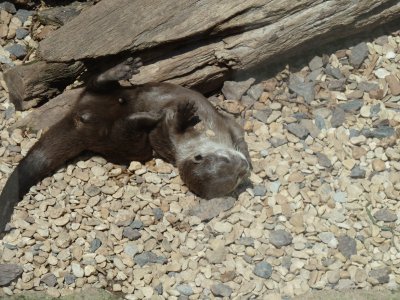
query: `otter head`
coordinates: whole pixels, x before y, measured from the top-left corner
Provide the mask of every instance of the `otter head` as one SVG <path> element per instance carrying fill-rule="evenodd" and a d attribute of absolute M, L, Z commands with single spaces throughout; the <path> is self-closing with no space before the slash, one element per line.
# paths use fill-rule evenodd
<path fill-rule="evenodd" d="M 184 159 L 178 162 L 178 167 L 181 178 L 190 190 L 199 196 L 207 199 L 224 196 L 234 191 L 237 187 L 245 178 L 249 176 L 250 170 L 250 164 L 242 153 L 226 147 L 216 148 L 213 147 L 207 151 L 202 147 L 198 147 L 201 148 Z"/>

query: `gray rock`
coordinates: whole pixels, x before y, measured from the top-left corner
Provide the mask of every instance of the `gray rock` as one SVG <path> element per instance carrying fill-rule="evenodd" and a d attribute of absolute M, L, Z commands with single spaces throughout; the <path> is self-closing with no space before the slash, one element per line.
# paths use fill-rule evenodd
<path fill-rule="evenodd" d="M 336 107 L 332 114 L 331 121 L 331 126 L 335 128 L 339 127 L 340 126 L 344 123 L 346 118 L 345 113 L 343 109 L 339 107 Z"/>
<path fill-rule="evenodd" d="M 372 129 L 362 129 L 360 133 L 368 138 L 380 138 L 378 139 L 389 137 L 395 135 L 396 133 L 395 129 L 389 126 L 382 126 L 377 128 L 370 130 Z"/>
<path fill-rule="evenodd" d="M 295 113 L 291 115 L 293 117 L 297 119 L 298 120 L 308 119 L 309 118 L 308 114 L 301 112 L 297 112 L 299 113 Z"/>
<path fill-rule="evenodd" d="M 75 283 L 76 278 L 75 275 L 69 273 L 65 275 L 64 278 L 64 283 L 68 285 L 70 285 L 74 283 Z"/>
<path fill-rule="evenodd" d="M 204 200 L 200 202 L 200 204 L 190 209 L 188 212 L 189 215 L 194 215 L 198 217 L 203 221 L 207 221 L 219 215 L 223 211 L 227 211 L 233 207 L 236 200 L 232 197 L 224 197 L 222 198 L 216 198 L 209 200 Z"/>
<path fill-rule="evenodd" d="M 298 77 L 296 76 L 291 76 L 289 82 L 289 89 L 293 92 L 303 97 L 306 102 L 309 103 L 314 100 L 315 96 L 314 83 L 312 82 L 305 83 L 300 81 Z"/>
<path fill-rule="evenodd" d="M 382 35 L 384 36 L 381 36 L 376 39 L 375 38 L 375 43 L 381 46 L 385 46 L 383 45 L 388 44 L 389 40 L 388 42 L 388 36 L 386 35 Z"/>
<path fill-rule="evenodd" d="M 371 115 L 372 117 L 376 117 L 380 111 L 381 109 L 380 103 L 373 105 L 370 109 Z"/>
<path fill-rule="evenodd" d="M 393 222 L 397 221 L 397 217 L 396 213 L 395 213 L 390 210 L 386 208 L 382 208 L 384 209 L 381 209 L 376 212 L 375 211 L 374 217 L 379 221 L 389 222 Z"/>
<path fill-rule="evenodd" d="M 390 278 L 389 279 L 390 270 L 387 268 L 385 267 L 383 268 L 371 270 L 369 273 L 369 276 L 377 280 L 380 284 L 387 283 L 388 283 Z"/>
<path fill-rule="evenodd" d="M 158 295 L 162 295 L 163 293 L 163 288 L 162 283 L 157 284 L 159 285 L 154 286 L 154 290 Z"/>
<path fill-rule="evenodd" d="M 153 213 L 156 220 L 159 221 L 163 218 L 164 214 L 164 213 L 161 209 L 157 207 L 158 208 L 153 208 Z"/>
<path fill-rule="evenodd" d="M 288 143 L 288 140 L 286 138 L 282 138 L 272 137 L 269 141 L 273 147 L 277 148 L 278 147 L 284 145 Z"/>
<path fill-rule="evenodd" d="M 260 121 L 260 122 L 267 123 L 267 121 L 269 117 L 272 113 L 272 110 L 270 109 L 266 109 L 264 110 L 258 110 L 253 113 L 253 115 L 256 119 Z"/>
<path fill-rule="evenodd" d="M 193 290 L 191 286 L 187 284 L 180 284 L 182 285 L 178 285 L 176 288 L 178 292 L 186 296 L 191 296 L 193 294 Z"/>
<path fill-rule="evenodd" d="M 5 47 L 5 51 L 6 50 L 12 55 L 19 59 L 24 58 L 27 54 L 27 50 L 25 45 L 17 44 L 13 44 L 13 45 Z"/>
<path fill-rule="evenodd" d="M 94 4 L 89 2 L 88 3 L 84 3 L 76 1 L 66 6 L 57 6 L 46 9 L 40 10 L 37 14 L 39 19 L 42 24 L 46 25 L 50 25 L 61 26 L 74 18 L 79 15 L 83 8 Z"/>
<path fill-rule="evenodd" d="M 271 277 L 272 273 L 273 270 L 271 265 L 269 263 L 265 262 L 261 262 L 257 264 L 256 265 L 253 271 L 253 272 L 256 276 L 267 279 Z"/>
<path fill-rule="evenodd" d="M 284 256 L 282 259 L 281 265 L 283 265 L 281 266 L 289 270 L 291 265 L 292 265 L 292 258 L 289 256 Z"/>
<path fill-rule="evenodd" d="M 346 112 L 358 112 L 361 108 L 363 106 L 364 102 L 361 100 L 355 99 L 357 100 L 351 100 L 344 103 L 339 104 L 339 107 L 345 111 Z"/>
<path fill-rule="evenodd" d="M 12 60 L 8 57 L 1 55 L 0 56 L 0 62 L 1 64 L 5 64 L 9 66 L 13 66 L 15 65 Z"/>
<path fill-rule="evenodd" d="M 25 38 L 29 33 L 29 31 L 23 28 L 20 28 L 16 29 L 16 38 L 21 40 Z"/>
<path fill-rule="evenodd" d="M 331 80 L 328 84 L 328 88 L 329 90 L 338 91 L 343 91 L 345 90 L 345 86 L 346 78 L 343 78 L 339 79 Z"/>
<path fill-rule="evenodd" d="M 144 252 L 135 256 L 134 259 L 135 263 L 142 267 L 147 264 L 151 264 L 155 263 L 160 264 L 164 264 L 167 262 L 167 258 L 166 258 L 163 256 L 158 256 L 154 253 L 149 251 L 145 251 L 147 252 Z"/>
<path fill-rule="evenodd" d="M 243 237 L 239 238 L 236 242 L 237 244 L 247 246 L 254 246 L 254 239 L 250 237 Z"/>
<path fill-rule="evenodd" d="M 340 279 L 337 284 L 336 287 L 337 290 L 345 290 L 354 289 L 356 286 L 354 282 L 350 279 Z"/>
<path fill-rule="evenodd" d="M 356 167 L 355 165 L 351 171 L 350 177 L 356 179 L 366 178 L 365 177 L 367 172 L 358 165 L 356 165 Z"/>
<path fill-rule="evenodd" d="M 323 67 L 323 62 L 321 57 L 317 56 L 315 56 L 309 63 L 309 67 L 311 71 L 313 71 L 319 69 Z"/>
<path fill-rule="evenodd" d="M 323 71 L 323 69 L 321 68 L 314 70 L 309 74 L 308 74 L 306 78 L 306 82 L 312 81 L 316 81 L 316 80 L 318 77 Z"/>
<path fill-rule="evenodd" d="M 326 128 L 325 120 L 322 116 L 318 115 L 316 115 L 315 118 L 315 125 L 321 130 Z"/>
<path fill-rule="evenodd" d="M 211 292 L 212 292 L 214 296 L 219 297 L 230 297 L 230 296 L 232 293 L 232 289 L 227 285 L 220 283 L 219 283 L 211 286 Z"/>
<path fill-rule="evenodd" d="M 359 83 L 358 84 L 358 89 L 364 92 L 368 92 L 379 89 L 379 84 L 376 82 L 363 81 Z"/>
<path fill-rule="evenodd" d="M 332 67 L 330 64 L 328 64 L 325 69 L 326 73 L 327 74 L 337 79 L 339 79 L 343 78 L 343 74 L 341 72 L 339 68 Z"/>
<path fill-rule="evenodd" d="M 16 10 L 15 5 L 7 1 L 3 1 L 5 2 L 0 3 L 0 10 L 4 10 L 8 12 L 8 13 L 15 14 L 16 12 Z"/>
<path fill-rule="evenodd" d="M 93 185 L 88 185 L 90 186 L 86 186 L 84 189 L 85 192 L 88 196 L 93 197 L 97 195 L 101 192 L 99 188 Z"/>
<path fill-rule="evenodd" d="M 225 81 L 222 90 L 222 92 L 226 99 L 231 100 L 240 100 L 242 97 L 250 87 L 255 81 L 254 77 L 242 82 L 229 81 Z"/>
<path fill-rule="evenodd" d="M 5 243 L 3 244 L 5 248 L 12 250 L 15 250 L 19 248 L 15 245 L 7 243 Z"/>
<path fill-rule="evenodd" d="M 317 138 L 320 133 L 320 129 L 316 126 L 312 120 L 308 119 L 302 119 L 300 122 L 301 125 L 309 131 L 309 133 L 313 138 Z"/>
<path fill-rule="evenodd" d="M 360 66 L 367 57 L 369 52 L 367 44 L 364 42 L 362 42 L 351 49 L 351 53 L 349 58 L 350 62 L 350 64 L 357 68 Z"/>
<path fill-rule="evenodd" d="M 305 127 L 300 124 L 296 123 L 291 123 L 286 126 L 286 127 L 288 131 L 296 136 L 301 139 L 305 139 L 309 134 L 309 132 Z"/>
<path fill-rule="evenodd" d="M 274 193 L 278 193 L 279 191 L 280 185 L 281 187 L 281 182 L 278 180 L 274 181 L 271 181 L 269 185 L 270 192 Z"/>
<path fill-rule="evenodd" d="M 333 196 L 334 201 L 338 203 L 343 203 L 347 202 L 347 193 L 345 192 L 335 192 Z"/>
<path fill-rule="evenodd" d="M 132 243 L 128 243 L 126 244 L 125 244 L 124 248 L 124 252 L 128 255 L 132 257 L 134 257 L 139 251 L 139 250 L 136 244 Z"/>
<path fill-rule="evenodd" d="M 241 101 L 240 101 L 242 105 L 243 105 L 247 108 L 252 107 L 257 100 L 253 99 L 251 96 L 245 95 L 243 97 L 242 95 Z"/>
<path fill-rule="evenodd" d="M 144 225 L 144 223 L 140 220 L 134 220 L 129 226 L 133 229 L 142 229 Z"/>
<path fill-rule="evenodd" d="M 328 157 L 324 154 L 320 152 L 317 152 L 316 155 L 318 159 L 318 163 L 322 166 L 326 168 L 328 168 L 332 167 L 332 164 Z"/>
<path fill-rule="evenodd" d="M 342 254 L 344 256 L 347 258 L 350 258 L 352 254 L 353 255 L 357 254 L 356 241 L 352 238 L 346 235 L 338 237 L 338 249 Z"/>
<path fill-rule="evenodd" d="M 123 230 L 123 237 L 128 238 L 130 240 L 137 240 L 141 237 L 141 233 L 136 229 L 134 229 L 130 227 L 125 227 Z"/>
<path fill-rule="evenodd" d="M 100 240 L 96 238 L 94 239 L 93 239 L 90 245 L 89 251 L 93 253 L 99 248 L 102 244 L 101 240 Z"/>
<path fill-rule="evenodd" d="M 52 273 L 48 273 L 43 276 L 40 281 L 41 282 L 45 283 L 48 287 L 53 287 L 57 285 L 57 280 L 56 276 Z"/>
<path fill-rule="evenodd" d="M 22 23 L 22 24 L 28 20 L 29 16 L 32 16 L 34 13 L 34 11 L 30 11 L 23 9 L 19 9 L 16 14 L 16 16 Z"/>
<path fill-rule="evenodd" d="M 267 190 L 266 186 L 262 185 L 256 185 L 253 189 L 254 195 L 257 196 L 261 196 L 259 197 L 265 196 L 265 195 L 267 191 Z"/>
<path fill-rule="evenodd" d="M 7 120 L 14 116 L 15 112 L 15 110 L 14 106 L 10 106 L 5 110 L 4 115 L 5 119 Z"/>
<path fill-rule="evenodd" d="M 254 85 L 250 87 L 251 88 L 247 91 L 247 95 L 248 95 L 256 101 L 258 101 L 260 97 L 264 90 L 264 85 L 263 83 L 259 83 L 259 84 Z"/>
<path fill-rule="evenodd" d="M 280 248 L 284 246 L 286 246 L 292 243 L 292 238 L 291 234 L 283 230 L 279 229 L 280 230 L 275 230 L 270 232 L 270 237 L 269 239 L 270 243 L 274 245 L 275 247 Z"/>
<path fill-rule="evenodd" d="M 12 282 L 22 275 L 24 269 L 20 266 L 15 264 L 0 264 L 0 286 L 7 286 Z"/>

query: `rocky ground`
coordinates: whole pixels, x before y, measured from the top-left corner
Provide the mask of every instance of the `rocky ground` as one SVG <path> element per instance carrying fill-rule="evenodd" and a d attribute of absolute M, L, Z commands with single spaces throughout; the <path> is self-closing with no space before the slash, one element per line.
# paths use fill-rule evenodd
<path fill-rule="evenodd" d="M 81 157 L 31 189 L 18 206 L 12 218 L 13 229 L 0 242 L 0 273 L 7 268 L 9 276 L 0 278 L 0 297 L 28 291 L 44 291 L 56 297 L 89 287 L 103 288 L 118 293 L 127 299 L 148 298 L 189 299 L 220 297 L 242 299 L 246 298 L 289 299 L 313 290 L 339 290 L 352 289 L 397 290 L 400 283 L 400 240 L 399 236 L 400 156 L 398 138 L 400 134 L 400 72 L 397 64 L 400 59 L 400 32 L 393 33 L 373 38 L 314 57 L 306 63 L 298 62 L 283 68 L 271 78 L 225 83 L 221 94 L 209 98 L 216 106 L 237 116 L 245 129 L 254 168 L 250 179 L 251 185 L 234 197 L 204 201 L 190 193 L 182 183 L 175 168 L 160 160 L 154 160 L 144 165 L 134 162 L 128 167 L 111 164 L 99 157 Z M 0 60 L 3 71 L 13 65 L 34 59 L 39 34 L 54 31 L 54 25 L 39 25 L 32 30 L 32 12 L 13 9 L 10 5 L 1 3 Z M 39 137 L 40 133 L 31 133 L 17 129 L 10 133 L 7 129 L 29 112 L 16 112 L 9 102 L 5 85 L 1 80 L 0 101 L 0 188 L 4 185 L 12 169 Z"/>

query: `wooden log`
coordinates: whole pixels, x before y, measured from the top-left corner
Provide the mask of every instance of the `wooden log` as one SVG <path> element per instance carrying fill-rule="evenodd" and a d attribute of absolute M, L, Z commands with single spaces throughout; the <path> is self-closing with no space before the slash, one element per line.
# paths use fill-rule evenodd
<path fill-rule="evenodd" d="M 50 62 L 90 61 L 92 65 L 118 56 L 139 55 L 144 58 L 145 64 L 140 73 L 131 80 L 132 84 L 153 81 L 167 81 L 198 89 L 204 92 L 210 91 L 236 71 L 249 69 L 264 64 L 287 58 L 289 54 L 299 53 L 299 49 L 306 51 L 327 42 L 366 30 L 396 19 L 400 16 L 400 1 L 382 0 L 351 1 L 345 0 L 304 0 L 292 1 L 270 0 L 184 0 L 180 1 L 166 0 L 103 0 L 89 8 L 40 43 L 38 53 L 41 58 Z"/>
<path fill-rule="evenodd" d="M 79 74 L 83 71 L 84 67 L 83 63 L 79 62 L 70 64 L 66 63 L 47 63 L 43 61 L 39 61 L 31 63 L 17 66 L 4 73 L 4 79 L 9 90 L 10 101 L 15 105 L 16 109 L 21 110 L 27 109 L 37 105 L 42 99 L 50 99 L 63 90 L 68 84 L 72 83 Z"/>

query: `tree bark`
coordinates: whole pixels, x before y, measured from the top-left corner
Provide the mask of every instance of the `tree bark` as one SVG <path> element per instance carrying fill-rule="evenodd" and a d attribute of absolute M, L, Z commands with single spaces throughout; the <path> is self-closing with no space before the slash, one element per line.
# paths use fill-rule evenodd
<path fill-rule="evenodd" d="M 73 82 L 78 75 L 82 72 L 84 68 L 83 63 L 79 62 L 70 64 L 66 63 L 48 63 L 41 61 L 31 63 L 17 66 L 5 72 L 4 79 L 8 87 L 10 100 L 18 110 L 25 110 L 37 105 L 42 99 L 49 99 L 61 92 L 68 84 Z"/>
<path fill-rule="evenodd" d="M 284 59 L 287 55 L 300 49 L 304 51 L 329 41 L 372 28 L 395 19 L 400 15 L 400 1 L 388 0 L 303 0 L 293 1 L 271 0 L 181 0 L 103 0 L 82 13 L 39 44 L 38 54 L 42 59 L 52 62 L 70 62 L 80 60 L 93 64 L 113 58 L 139 55 L 143 57 L 145 64 L 140 73 L 130 81 L 135 84 L 153 81 L 167 81 L 198 89 L 204 93 L 214 89 L 234 71 L 248 69 L 261 64 Z"/>

